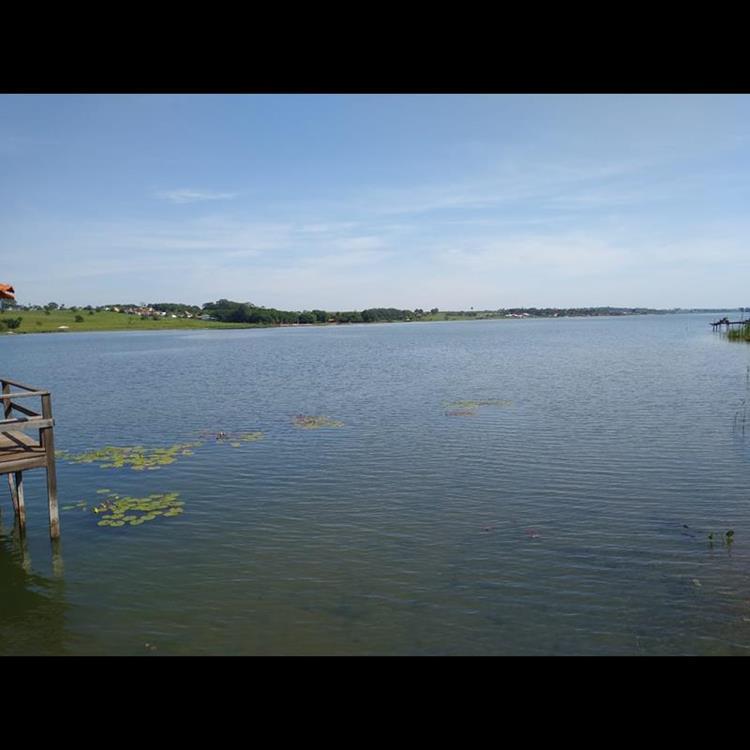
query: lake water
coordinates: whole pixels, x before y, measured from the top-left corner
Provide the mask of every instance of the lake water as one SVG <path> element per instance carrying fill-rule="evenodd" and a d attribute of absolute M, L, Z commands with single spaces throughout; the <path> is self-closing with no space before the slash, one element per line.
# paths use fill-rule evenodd
<path fill-rule="evenodd" d="M 26 472 L 27 535 L 19 538 L 5 481 L 0 487 L 0 654 L 368 654 L 565 655 L 746 654 L 750 648 L 750 437 L 741 430 L 742 403 L 749 393 L 750 347 L 726 342 L 707 325 L 714 315 L 684 315 L 346 326 L 303 329 L 29 335 L 0 338 L 1 374 L 52 391 L 57 448 L 77 453 L 112 445 L 165 446 L 200 439 L 200 432 L 263 432 L 263 440 L 233 445 L 213 439 L 155 472 L 57 461 L 60 505 L 101 502 L 100 488 L 135 497 L 179 491 L 184 514 L 120 528 L 98 526 L 98 515 L 78 508 L 62 511 L 60 553 L 54 555 L 48 537 L 44 470 Z M 344 423 L 339 428 L 301 429 L 293 423 L 298 414 L 326 416 Z M 494 399 L 510 402 L 479 407 L 473 417 L 449 402 Z M 735 532 L 732 545 L 721 541 L 729 529 Z"/>

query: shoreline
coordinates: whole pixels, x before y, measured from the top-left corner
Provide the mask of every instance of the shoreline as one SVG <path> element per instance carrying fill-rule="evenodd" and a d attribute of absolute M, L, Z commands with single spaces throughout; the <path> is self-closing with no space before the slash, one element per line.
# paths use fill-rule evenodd
<path fill-rule="evenodd" d="M 109 333 L 133 333 L 177 331 L 258 329 L 263 330 L 286 328 L 306 329 L 317 328 L 405 324 L 464 322 L 486 322 L 490 321 L 513 322 L 536 320 L 568 320 L 626 318 L 661 316 L 666 313 L 640 313 L 628 315 L 587 315 L 550 317 L 546 316 L 532 316 L 524 318 L 498 317 L 475 317 L 459 316 L 440 319 L 427 319 L 360 322 L 292 323 L 265 324 L 261 323 L 225 323 L 217 321 L 193 321 L 176 325 L 170 321 L 139 321 L 136 325 L 96 326 L 87 326 L 79 327 L 75 324 L 62 329 L 58 327 L 38 330 L 0 330 L 0 336 L 10 336 L 42 334 Z M 687 312 L 667 313 L 671 315 L 700 315 L 709 313 Z"/>

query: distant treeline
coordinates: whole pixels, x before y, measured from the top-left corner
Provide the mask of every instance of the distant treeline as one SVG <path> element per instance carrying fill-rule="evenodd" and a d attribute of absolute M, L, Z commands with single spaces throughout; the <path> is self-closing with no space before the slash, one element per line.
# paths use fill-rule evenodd
<path fill-rule="evenodd" d="M 272 308 L 260 307 L 248 302 L 243 303 L 224 299 L 203 304 L 202 312 L 222 322 L 267 324 L 278 324 L 353 323 L 412 320 L 425 316 L 424 310 L 401 310 L 394 308 L 373 308 L 360 311 L 328 311 L 317 309 L 309 311 L 288 311 Z"/>
<path fill-rule="evenodd" d="M 201 306 L 190 305 L 178 303 L 153 303 L 149 306 L 155 310 L 177 314 L 177 313 L 188 312 L 194 315 L 200 315 L 202 311 Z M 119 307 L 124 308 L 129 307 L 126 305 L 120 305 Z"/>
<path fill-rule="evenodd" d="M 453 316 L 480 317 L 499 317 L 516 316 L 539 317 L 561 317 L 604 316 L 642 314 L 662 314 L 676 312 L 676 310 L 641 308 L 604 307 L 568 308 L 541 308 L 532 307 L 528 308 L 503 308 L 493 311 L 446 311 L 446 315 Z"/>
<path fill-rule="evenodd" d="M 221 299 L 215 302 L 209 302 L 203 305 L 203 312 L 222 322 L 266 324 L 282 324 L 327 322 L 327 314 L 320 310 L 299 312 L 295 311 L 287 311 L 270 308 L 260 307 L 248 302 L 238 302 L 225 299 Z"/>

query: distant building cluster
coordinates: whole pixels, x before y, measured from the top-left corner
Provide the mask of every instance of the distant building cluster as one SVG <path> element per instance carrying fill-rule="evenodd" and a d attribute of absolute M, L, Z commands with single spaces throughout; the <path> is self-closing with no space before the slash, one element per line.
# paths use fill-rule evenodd
<path fill-rule="evenodd" d="M 125 307 L 115 306 L 101 308 L 105 311 L 109 311 L 131 315 L 137 315 L 143 318 L 151 318 L 158 319 L 167 318 L 176 319 L 181 318 L 188 319 L 213 320 L 216 319 L 206 314 L 197 314 L 184 310 L 179 310 L 172 312 L 155 308 L 151 306 L 129 306 Z"/>

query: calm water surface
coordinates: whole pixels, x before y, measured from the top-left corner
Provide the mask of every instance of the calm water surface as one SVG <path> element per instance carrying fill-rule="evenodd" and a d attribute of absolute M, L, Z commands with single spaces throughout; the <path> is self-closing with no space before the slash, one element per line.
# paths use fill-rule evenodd
<path fill-rule="evenodd" d="M 61 505 L 102 499 L 97 488 L 135 496 L 177 491 L 185 502 L 184 515 L 123 528 L 100 528 L 93 512 L 63 511 L 61 554 L 54 554 L 49 543 L 43 470 L 26 473 L 28 525 L 25 542 L 18 536 L 6 484 L 0 485 L 0 654 L 746 654 L 750 648 L 750 431 L 744 436 L 736 419 L 749 392 L 750 347 L 728 343 L 710 331 L 710 314 L 632 317 L 378 325 L 300 329 L 8 336 L 0 338 L 1 373 L 53 391 L 57 448 L 78 452 L 114 445 L 166 446 L 195 439 L 201 431 L 264 432 L 263 440 L 235 447 L 211 440 L 171 465 L 145 472 L 57 462 Z M 481 407 L 475 416 L 451 416 L 448 401 L 507 398 L 509 405 Z M 296 414 L 323 415 L 345 422 L 339 429 L 301 430 L 292 423 Z M 733 545 L 710 544 L 707 535 L 735 530 Z"/>

